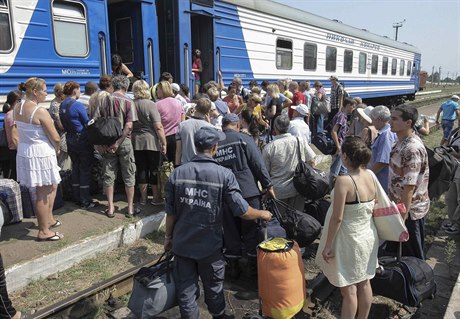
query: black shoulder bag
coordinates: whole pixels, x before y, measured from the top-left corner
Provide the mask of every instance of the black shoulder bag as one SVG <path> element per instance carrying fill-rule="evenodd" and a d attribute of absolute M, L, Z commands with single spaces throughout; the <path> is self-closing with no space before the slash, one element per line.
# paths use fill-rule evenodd
<path fill-rule="evenodd" d="M 302 195 L 308 199 L 312 200 L 316 200 L 322 198 L 328 193 L 329 189 L 329 185 L 328 178 L 326 173 L 314 168 L 306 162 L 302 161 L 301 157 L 300 148 L 300 142 L 297 136 L 297 151 L 298 163 L 295 169 L 293 181 L 295 189 Z"/>

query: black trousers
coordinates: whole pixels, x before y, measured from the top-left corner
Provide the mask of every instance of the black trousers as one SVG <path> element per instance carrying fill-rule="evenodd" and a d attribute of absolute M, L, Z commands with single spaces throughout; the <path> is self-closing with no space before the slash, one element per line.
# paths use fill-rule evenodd
<path fill-rule="evenodd" d="M 166 153 L 167 161 L 175 163 L 176 143 L 176 139 L 175 134 L 171 134 L 173 135 L 166 136 L 167 145 L 167 149 Z"/>
<path fill-rule="evenodd" d="M 420 259 L 425 260 L 424 246 L 424 240 L 425 232 L 424 228 L 425 218 L 414 220 L 413 221 L 410 217 L 406 219 L 405 224 L 408 230 L 409 234 L 409 240 L 402 243 L 402 256 L 411 256 L 416 257 Z M 392 255 L 397 254 L 399 243 L 395 242 L 384 242 L 385 247 L 384 250 Z"/>
<path fill-rule="evenodd" d="M 256 248 L 259 243 L 258 233 L 259 231 L 259 225 L 257 220 L 244 220 L 239 217 L 234 217 L 228 208 L 224 208 L 223 224 L 224 236 L 224 255 L 228 258 L 238 258 L 242 256 L 243 243 L 248 257 L 256 257 Z M 244 198 L 252 208 L 261 209 L 261 196 L 254 196 L 256 197 Z"/>
<path fill-rule="evenodd" d="M 6 281 L 5 274 L 2 257 L 0 253 L 0 319 L 10 319 L 16 314 L 16 310 L 15 309 L 12 305 L 11 301 L 9 298 L 6 285 Z"/>
<path fill-rule="evenodd" d="M 90 191 L 90 186 L 92 175 L 92 169 L 94 161 L 94 149 L 84 134 L 83 135 L 67 134 L 67 141 L 68 153 L 72 162 L 72 185 L 74 200 L 79 203 L 84 204 L 91 202 Z"/>

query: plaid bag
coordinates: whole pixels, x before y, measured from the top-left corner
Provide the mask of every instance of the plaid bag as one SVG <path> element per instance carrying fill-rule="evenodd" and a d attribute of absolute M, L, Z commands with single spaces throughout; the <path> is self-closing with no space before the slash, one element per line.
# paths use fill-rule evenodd
<path fill-rule="evenodd" d="M 157 174 L 158 178 L 158 188 L 161 198 L 165 198 L 165 186 L 168 180 L 170 175 L 174 168 L 173 162 L 170 162 L 166 160 L 164 160 L 161 165 L 159 169 L 159 173 Z"/>
<path fill-rule="evenodd" d="M 23 210 L 21 198 L 21 192 L 19 184 L 15 181 L 11 179 L 0 179 L 0 193 L 3 193 L 5 198 L 4 202 L 10 210 L 12 217 L 10 223 L 15 223 L 20 222 L 23 218 Z"/>

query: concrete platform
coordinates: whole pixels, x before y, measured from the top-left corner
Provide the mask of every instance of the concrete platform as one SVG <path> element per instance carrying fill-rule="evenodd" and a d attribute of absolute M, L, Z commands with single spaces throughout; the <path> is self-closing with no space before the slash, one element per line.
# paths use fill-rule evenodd
<path fill-rule="evenodd" d="M 54 229 L 64 234 L 64 239 L 53 242 L 40 242 L 36 240 L 38 230 L 36 219 L 25 219 L 20 223 L 4 226 L 2 230 L 2 235 L 0 246 L 6 272 L 7 283 L 9 291 L 14 291 L 27 285 L 30 281 L 48 276 L 59 271 L 63 271 L 69 268 L 85 259 L 93 257 L 99 253 L 113 250 L 122 245 L 128 245 L 154 231 L 157 231 L 164 216 L 164 207 L 148 205 L 142 207 L 143 212 L 135 217 L 129 219 L 124 216 L 126 205 L 124 201 L 125 194 L 115 195 L 115 205 L 119 208 L 115 218 L 108 218 L 102 211 L 107 207 L 102 195 L 99 197 L 101 205 L 91 210 L 83 210 L 72 203 L 66 202 L 62 208 L 55 211 L 55 217 L 63 223 L 61 227 Z"/>

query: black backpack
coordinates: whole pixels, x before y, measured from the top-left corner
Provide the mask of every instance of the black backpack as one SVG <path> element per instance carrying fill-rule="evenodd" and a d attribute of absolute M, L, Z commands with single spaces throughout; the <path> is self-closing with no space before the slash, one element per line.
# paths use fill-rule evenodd
<path fill-rule="evenodd" d="M 326 173 L 320 170 L 314 168 L 310 165 L 301 159 L 300 146 L 299 138 L 297 136 L 297 149 L 298 163 L 295 169 L 294 174 L 293 182 L 294 186 L 299 193 L 305 197 L 310 200 L 314 200 L 319 199 L 323 197 L 328 193 L 329 189 L 329 183 L 328 178 Z"/>
<path fill-rule="evenodd" d="M 430 199 L 438 198 L 447 191 L 455 175 L 456 170 L 459 164 L 458 160 L 451 154 L 452 148 L 448 146 L 439 146 L 432 150 L 427 147 L 425 147 L 428 155 L 428 159 L 430 172 L 429 178 L 428 191 Z"/>

